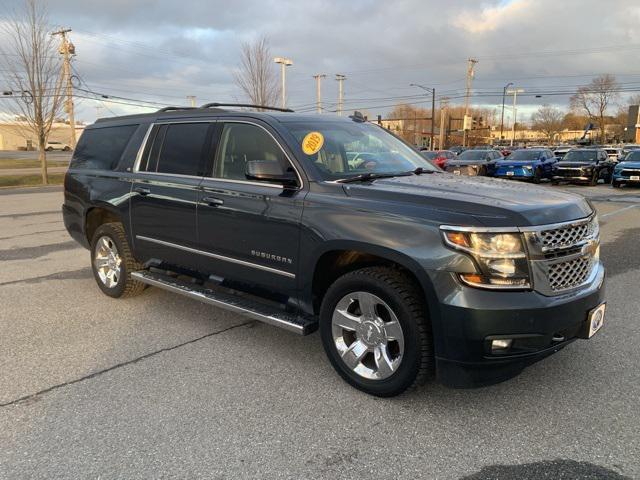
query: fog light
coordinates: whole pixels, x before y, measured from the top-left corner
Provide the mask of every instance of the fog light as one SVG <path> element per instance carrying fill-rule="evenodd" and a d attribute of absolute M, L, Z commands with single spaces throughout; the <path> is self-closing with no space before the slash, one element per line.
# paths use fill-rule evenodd
<path fill-rule="evenodd" d="M 505 350 L 511 347 L 513 340 L 514 339 L 494 339 L 491 344 L 491 348 L 492 352 L 503 350 Z"/>

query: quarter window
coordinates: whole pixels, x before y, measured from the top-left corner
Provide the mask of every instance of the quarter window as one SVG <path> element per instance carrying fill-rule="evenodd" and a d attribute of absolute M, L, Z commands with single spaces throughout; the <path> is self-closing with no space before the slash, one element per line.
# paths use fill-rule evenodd
<path fill-rule="evenodd" d="M 235 180 L 246 180 L 246 167 L 248 161 L 274 161 L 279 163 L 285 171 L 292 168 L 280 147 L 264 129 L 255 125 L 239 123 L 228 123 L 224 126 L 219 144 L 219 149 L 214 170 L 214 177 Z"/>
<path fill-rule="evenodd" d="M 123 126 L 106 127 L 86 129 L 82 135 L 74 152 L 71 162 L 70 168 L 102 169 L 109 170 L 113 169 L 118 163 L 124 150 L 136 129 L 139 125 L 127 125 Z"/>

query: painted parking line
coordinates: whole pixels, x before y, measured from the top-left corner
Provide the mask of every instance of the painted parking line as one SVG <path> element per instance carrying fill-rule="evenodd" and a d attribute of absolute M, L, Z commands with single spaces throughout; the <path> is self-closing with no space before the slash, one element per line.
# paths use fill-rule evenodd
<path fill-rule="evenodd" d="M 605 218 L 628 210 L 631 209 L 638 207 L 640 205 L 631 205 L 624 207 L 605 214 L 599 215 L 600 218 Z"/>

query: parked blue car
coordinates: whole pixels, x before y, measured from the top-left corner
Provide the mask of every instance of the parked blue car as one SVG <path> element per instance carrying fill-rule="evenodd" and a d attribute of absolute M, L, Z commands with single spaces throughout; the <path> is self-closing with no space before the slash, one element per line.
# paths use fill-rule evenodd
<path fill-rule="evenodd" d="M 625 184 L 631 184 L 640 185 L 640 150 L 633 150 L 627 154 L 622 161 L 616 164 L 612 178 L 612 187 L 619 187 Z"/>
<path fill-rule="evenodd" d="M 558 161 L 551 150 L 542 148 L 538 149 L 521 149 L 513 151 L 510 156 L 497 162 L 494 177 L 526 180 L 538 183 L 544 178 L 551 178 L 554 164 Z"/>

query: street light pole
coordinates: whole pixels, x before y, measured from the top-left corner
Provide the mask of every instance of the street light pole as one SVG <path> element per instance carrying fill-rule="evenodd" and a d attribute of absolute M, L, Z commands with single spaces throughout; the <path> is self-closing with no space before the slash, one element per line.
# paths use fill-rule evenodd
<path fill-rule="evenodd" d="M 512 89 L 506 92 L 513 95 L 513 115 L 512 136 L 510 144 L 512 147 L 514 144 L 516 128 L 517 114 L 517 93 L 523 93 L 525 89 L 517 88 Z"/>
<path fill-rule="evenodd" d="M 338 81 L 338 98 L 337 113 L 340 117 L 343 112 L 344 93 L 344 89 L 343 85 L 344 81 L 347 77 L 342 74 L 336 74 L 335 76 L 336 81 Z"/>
<path fill-rule="evenodd" d="M 504 116 L 505 102 L 506 91 L 509 87 L 513 85 L 512 81 L 503 88 L 502 105 L 501 115 L 500 132 L 500 142 L 502 141 L 503 137 Z"/>
<path fill-rule="evenodd" d="M 292 60 L 282 57 L 274 57 L 274 62 L 281 65 L 281 78 L 282 84 L 281 88 L 282 98 L 282 108 L 285 109 L 286 107 L 286 67 L 293 65 Z"/>
<path fill-rule="evenodd" d="M 312 77 L 316 80 L 316 105 L 317 113 L 320 114 L 322 113 L 321 89 L 321 80 L 327 76 L 324 74 L 317 74 Z"/>
<path fill-rule="evenodd" d="M 410 86 L 414 86 L 422 89 L 432 94 L 431 122 L 430 141 L 430 150 L 434 150 L 434 141 L 435 131 L 434 127 L 435 119 L 435 89 L 426 87 L 422 85 L 418 84 L 411 83 Z"/>

